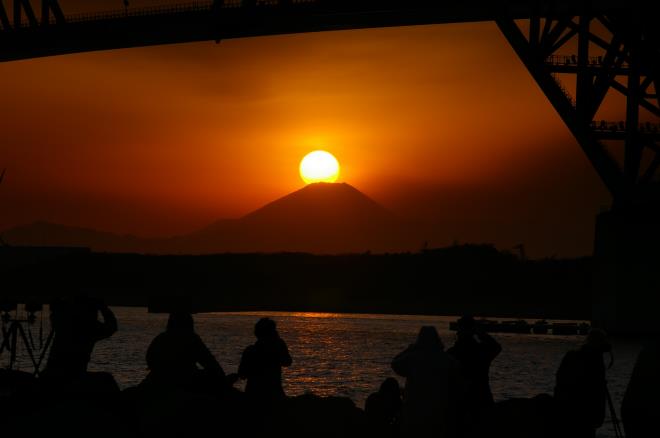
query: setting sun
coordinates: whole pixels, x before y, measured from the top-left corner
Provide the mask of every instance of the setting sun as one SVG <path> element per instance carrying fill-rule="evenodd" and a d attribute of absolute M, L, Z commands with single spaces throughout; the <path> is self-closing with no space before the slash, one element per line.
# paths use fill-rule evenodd
<path fill-rule="evenodd" d="M 316 183 L 320 182 L 333 183 L 337 181 L 339 174 L 339 164 L 336 158 L 328 152 L 320 150 L 316 150 L 306 155 L 302 160 L 299 167 L 301 177 L 306 184 Z"/>

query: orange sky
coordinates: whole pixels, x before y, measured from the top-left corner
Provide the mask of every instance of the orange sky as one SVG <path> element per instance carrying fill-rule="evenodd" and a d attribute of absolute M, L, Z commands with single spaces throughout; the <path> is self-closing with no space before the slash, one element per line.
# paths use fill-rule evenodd
<path fill-rule="evenodd" d="M 222 217 L 237 217 L 302 186 L 297 163 L 310 150 L 322 148 L 334 153 L 342 165 L 341 178 L 396 212 L 438 223 L 438 246 L 457 241 L 492 242 L 505 249 L 524 241 L 532 255 L 577 255 L 591 252 L 594 215 L 609 202 L 608 194 L 572 137 L 494 24 L 483 23 L 293 35 L 102 52 L 0 64 L 4 85 L 0 150 L 0 167 L 8 168 L 5 182 L 0 187 L 0 229 L 38 219 L 153 237 L 188 232 Z M 122 6 L 112 0 L 107 7 Z"/>

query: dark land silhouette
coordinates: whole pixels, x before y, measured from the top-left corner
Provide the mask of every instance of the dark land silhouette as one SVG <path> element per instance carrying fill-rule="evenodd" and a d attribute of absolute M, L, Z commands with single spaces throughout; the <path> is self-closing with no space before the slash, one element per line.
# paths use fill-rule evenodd
<path fill-rule="evenodd" d="M 184 310 L 228 311 L 251 310 L 421 314 L 447 315 L 469 313 L 488 316 L 571 319 L 590 319 L 592 302 L 591 291 L 592 271 L 590 258 L 570 259 L 521 260 L 517 255 L 500 251 L 489 245 L 457 245 L 450 247 L 403 254 L 324 256 L 297 253 L 285 254 L 231 254 L 200 256 L 151 256 L 132 254 L 99 254 L 80 249 L 50 248 L 0 248 L 0 272 L 5 286 L 0 294 L 5 298 L 23 301 L 29 296 L 46 297 L 78 289 L 103 298 L 110 304 L 150 306 L 153 311 Z"/>

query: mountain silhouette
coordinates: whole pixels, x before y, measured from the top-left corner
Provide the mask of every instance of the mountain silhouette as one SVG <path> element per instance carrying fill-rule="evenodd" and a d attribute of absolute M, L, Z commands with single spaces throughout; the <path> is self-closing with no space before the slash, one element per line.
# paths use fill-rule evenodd
<path fill-rule="evenodd" d="M 321 254 L 332 254 L 362 252 L 399 252 L 419 249 L 423 238 L 416 236 L 418 228 L 398 217 L 347 183 L 315 183 L 278 199 L 241 218 L 220 220 L 198 231 L 185 235 L 161 239 L 147 239 L 42 222 L 14 228 L 2 233 L 6 240 L 12 245 L 67 246 L 85 246 L 95 251 L 112 252 L 168 253 L 202 254 L 226 252 L 305 252 Z"/>
<path fill-rule="evenodd" d="M 3 238 L 9 245 L 42 246 L 56 246 L 87 247 L 94 250 L 108 252 L 140 252 L 147 240 L 132 236 L 124 236 L 108 232 L 100 231 L 88 228 L 67 226 L 43 221 L 39 221 L 34 223 L 15 227 L 2 233 Z"/>

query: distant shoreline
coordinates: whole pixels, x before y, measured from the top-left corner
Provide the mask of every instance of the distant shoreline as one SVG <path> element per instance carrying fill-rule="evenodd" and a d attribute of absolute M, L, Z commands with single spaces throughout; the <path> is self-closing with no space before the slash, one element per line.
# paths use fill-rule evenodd
<path fill-rule="evenodd" d="M 0 251 L 0 272 L 3 282 L 0 298 L 19 300 L 31 298 L 45 302 L 54 297 L 83 293 L 103 298 L 110 305 L 149 306 L 153 311 L 186 310 L 191 312 L 214 311 L 286 311 L 410 315 L 460 315 L 468 313 L 476 316 L 497 315 L 503 318 L 518 318 L 522 315 L 530 319 L 590 320 L 592 307 L 592 262 L 591 258 L 530 260 L 497 250 L 493 245 L 458 245 L 449 247 L 405 254 L 359 254 L 327 256 L 296 253 L 276 254 L 230 254 L 206 256 L 155 256 L 100 253 L 78 250 L 69 252 L 40 250 Z"/>

